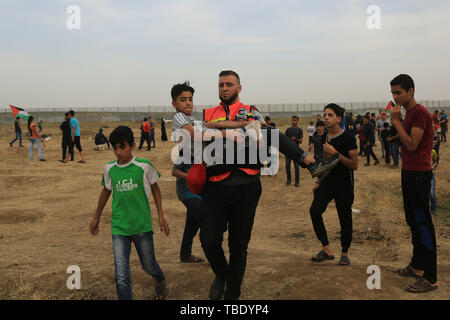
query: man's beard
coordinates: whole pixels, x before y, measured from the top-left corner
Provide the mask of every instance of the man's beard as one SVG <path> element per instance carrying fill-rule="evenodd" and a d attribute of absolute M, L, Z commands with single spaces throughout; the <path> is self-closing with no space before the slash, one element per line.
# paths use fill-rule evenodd
<path fill-rule="evenodd" d="M 233 102 L 237 97 L 238 93 L 235 93 L 235 94 L 231 96 L 227 99 L 223 98 L 219 96 L 220 99 L 223 104 L 228 105 L 232 104 Z"/>

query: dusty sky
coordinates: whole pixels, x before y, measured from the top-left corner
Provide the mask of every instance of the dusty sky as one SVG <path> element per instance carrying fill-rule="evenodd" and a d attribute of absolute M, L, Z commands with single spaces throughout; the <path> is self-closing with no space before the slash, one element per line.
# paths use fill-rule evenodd
<path fill-rule="evenodd" d="M 217 91 L 218 73 L 225 69 L 233 69 L 240 74 L 243 87 L 241 100 L 249 104 L 362 101 L 390 100 L 389 80 L 401 73 L 408 73 L 415 79 L 417 99 L 450 99 L 450 2 L 429 0 L 389 1 L 320 1 L 281 0 L 175 1 L 144 0 L 124 1 L 102 0 L 45 0 L 35 1 L 1 0 L 0 5 L 0 108 L 7 108 L 9 104 L 25 107 L 85 107 L 170 105 L 170 86 L 188 79 L 196 90 L 195 104 L 213 104 L 218 102 Z M 67 21 L 72 15 L 66 12 L 68 5 L 79 5 L 82 28 L 73 30 L 67 29 Z M 366 23 L 371 15 L 366 9 L 371 5 L 380 6 L 381 30 L 369 30 Z"/>

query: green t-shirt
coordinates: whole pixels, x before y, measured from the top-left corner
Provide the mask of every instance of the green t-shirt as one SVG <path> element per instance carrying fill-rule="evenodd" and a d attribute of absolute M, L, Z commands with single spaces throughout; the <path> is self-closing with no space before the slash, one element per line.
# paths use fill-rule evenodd
<path fill-rule="evenodd" d="M 160 174 L 149 160 L 134 157 L 129 163 L 123 165 L 119 165 L 116 160 L 105 165 L 102 184 L 105 188 L 112 191 L 112 213 L 111 226 L 113 235 L 118 235 L 129 236 L 145 232 L 152 231 L 152 223 L 149 199 L 151 192 L 151 186 L 159 180 Z"/>

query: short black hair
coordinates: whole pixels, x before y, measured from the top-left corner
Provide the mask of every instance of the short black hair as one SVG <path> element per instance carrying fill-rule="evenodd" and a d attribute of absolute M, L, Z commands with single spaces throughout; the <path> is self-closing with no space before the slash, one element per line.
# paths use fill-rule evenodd
<path fill-rule="evenodd" d="M 234 71 L 230 70 L 224 70 L 219 73 L 219 77 L 228 76 L 232 75 L 236 77 L 237 78 L 239 85 L 240 83 L 240 78 L 238 74 Z"/>
<path fill-rule="evenodd" d="M 265 118 L 265 121 L 271 120 L 272 119 L 268 116 L 265 116 L 264 120 Z"/>
<path fill-rule="evenodd" d="M 343 118 L 345 111 L 345 109 L 336 104 L 332 103 L 330 103 L 324 107 L 324 111 L 329 108 L 333 110 L 337 117 L 341 117 L 341 119 Z"/>
<path fill-rule="evenodd" d="M 126 142 L 131 146 L 134 142 L 134 136 L 133 132 L 130 127 L 126 126 L 118 126 L 118 127 L 114 129 L 111 133 L 109 137 L 110 142 L 113 147 L 118 144 L 119 144 L 123 145 L 125 141 Z"/>
<path fill-rule="evenodd" d="M 385 122 L 383 124 L 384 129 L 385 128 L 389 128 L 389 123 Z"/>
<path fill-rule="evenodd" d="M 309 124 L 311 125 L 315 122 L 312 121 L 310 121 Z"/>
<path fill-rule="evenodd" d="M 172 87 L 171 92 L 172 101 L 176 101 L 176 100 L 183 92 L 188 91 L 192 93 L 193 96 L 195 91 L 190 85 L 189 81 L 185 81 L 184 83 L 180 83 L 176 84 Z"/>
<path fill-rule="evenodd" d="M 319 121 L 316 123 L 316 127 L 323 126 L 325 126 L 325 123 L 323 121 Z"/>
<path fill-rule="evenodd" d="M 69 112 L 67 112 L 66 111 L 65 116 L 69 116 Z"/>
<path fill-rule="evenodd" d="M 75 115 L 75 111 L 71 110 L 69 112 L 73 117 Z"/>
<path fill-rule="evenodd" d="M 144 119 L 144 121 L 147 121 L 148 120 L 145 116 Z"/>
<path fill-rule="evenodd" d="M 406 91 L 408 91 L 412 88 L 415 92 L 415 87 L 413 79 L 408 75 L 406 74 L 400 74 L 391 81 L 390 84 L 391 86 L 398 85 L 403 89 Z"/>
<path fill-rule="evenodd" d="M 102 127 L 101 129 L 100 127 L 99 132 L 103 132 Z"/>
<path fill-rule="evenodd" d="M 295 119 L 299 120 L 299 117 L 296 115 L 295 115 L 291 117 L 293 118 L 291 119 Z"/>

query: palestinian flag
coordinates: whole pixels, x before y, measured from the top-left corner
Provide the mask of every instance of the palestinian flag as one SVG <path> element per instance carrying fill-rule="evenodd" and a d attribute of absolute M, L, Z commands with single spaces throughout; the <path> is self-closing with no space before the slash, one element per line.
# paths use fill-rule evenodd
<path fill-rule="evenodd" d="M 13 113 L 15 118 L 16 117 L 20 117 L 26 119 L 28 119 L 29 115 L 28 112 L 23 109 L 10 105 L 11 110 Z"/>
<path fill-rule="evenodd" d="M 388 105 L 387 106 L 384 111 L 387 113 L 391 113 L 390 112 L 395 104 L 394 102 L 390 101 Z"/>

